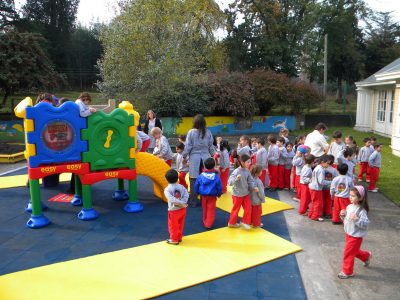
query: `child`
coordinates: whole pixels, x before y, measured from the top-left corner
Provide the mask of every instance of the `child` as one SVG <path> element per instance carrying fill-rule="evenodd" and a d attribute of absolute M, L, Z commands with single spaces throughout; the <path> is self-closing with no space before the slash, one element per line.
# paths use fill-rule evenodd
<path fill-rule="evenodd" d="M 227 191 L 227 184 L 229 175 L 230 165 L 230 160 L 229 155 L 230 147 L 227 140 L 222 140 L 220 144 L 220 158 L 219 163 L 220 177 L 222 185 L 222 193 L 226 193 Z"/>
<path fill-rule="evenodd" d="M 259 176 L 261 175 L 263 168 L 259 165 L 253 165 L 250 171 L 253 178 L 255 182 L 255 186 L 258 188 L 258 192 L 252 191 L 251 194 L 251 202 L 252 206 L 251 221 L 252 226 L 258 228 L 264 226 L 261 222 L 262 210 L 262 203 L 265 203 L 264 185 L 260 179 Z"/>
<path fill-rule="evenodd" d="M 289 134 L 289 130 L 286 128 L 281 128 L 279 132 L 279 137 L 283 138 L 284 139 L 283 146 L 286 147 L 286 145 L 289 141 L 289 137 L 288 139 Z"/>
<path fill-rule="evenodd" d="M 186 135 L 179 135 L 178 138 L 178 142 L 185 144 L 186 140 Z"/>
<path fill-rule="evenodd" d="M 344 163 L 348 165 L 348 169 L 347 176 L 349 176 L 353 181 L 354 179 L 354 174 L 355 164 L 354 160 L 355 154 L 353 150 L 351 148 L 347 147 L 346 149 L 342 150 L 337 158 L 337 159 L 339 163 L 340 164 Z"/>
<path fill-rule="evenodd" d="M 353 182 L 349 176 L 347 176 L 348 168 L 348 164 L 340 164 L 337 168 L 339 175 L 333 179 L 330 189 L 331 196 L 333 199 L 332 224 L 337 225 L 342 223 L 340 216 L 340 211 L 345 209 L 350 204 L 349 197 L 350 188 L 354 187 Z"/>
<path fill-rule="evenodd" d="M 56 106 L 61 106 L 62 104 L 66 102 L 70 102 L 71 101 L 72 103 L 72 100 L 69 99 L 64 97 L 61 97 L 58 101 L 58 105 Z"/>
<path fill-rule="evenodd" d="M 270 144 L 267 155 L 268 169 L 269 183 L 268 187 L 271 192 L 275 191 L 278 187 L 278 173 L 279 153 L 279 149 L 277 145 L 276 146 L 277 140 L 276 136 L 272 135 L 268 135 L 268 143 Z"/>
<path fill-rule="evenodd" d="M 303 145 L 305 141 L 305 136 L 303 135 L 299 135 L 301 136 L 296 137 L 294 145 L 294 152 L 296 155 L 297 151 L 297 148 L 301 145 Z M 292 192 L 295 192 L 296 184 L 296 168 L 293 164 L 291 172 L 291 180 Z"/>
<path fill-rule="evenodd" d="M 261 174 L 258 176 L 261 181 L 265 187 L 265 183 L 267 171 L 267 151 L 264 146 L 265 146 L 265 139 L 261 137 L 257 139 L 257 144 L 256 161 L 256 165 L 261 167 Z"/>
<path fill-rule="evenodd" d="M 309 207 L 309 205 L 311 201 L 311 196 L 309 188 L 309 183 L 311 182 L 312 176 L 312 168 L 315 158 L 312 154 L 310 154 L 305 157 L 305 163 L 301 171 L 299 185 L 298 189 L 300 189 L 301 190 L 300 195 L 300 203 L 299 207 L 298 212 L 301 215 L 306 215 L 306 213 Z"/>
<path fill-rule="evenodd" d="M 382 146 L 379 144 L 374 144 L 374 151 L 369 158 L 368 162 L 370 173 L 370 181 L 368 189 L 368 191 L 373 192 L 378 192 L 378 188 L 376 188 L 376 182 L 378 181 L 381 164 L 381 152 Z"/>
<path fill-rule="evenodd" d="M 137 129 L 138 143 L 139 146 L 139 138 L 141 142 L 141 146 L 140 149 L 137 145 L 137 148 L 139 148 L 139 152 L 146 152 L 147 148 L 150 146 L 151 140 L 149 136 L 142 131 L 138 130 Z"/>
<path fill-rule="evenodd" d="M 310 211 L 308 217 L 312 220 L 319 221 L 321 222 L 325 220 L 322 218 L 323 208 L 323 193 L 322 189 L 324 185 L 330 185 L 330 181 L 325 180 L 325 170 L 329 165 L 330 159 L 328 155 L 322 155 L 320 158 L 320 162 L 318 166 L 314 169 L 312 173 L 312 178 L 309 187 L 311 198 L 312 203 Z"/>
<path fill-rule="evenodd" d="M 241 135 L 239 142 L 237 150 L 237 155 L 239 156 L 243 154 L 245 154 L 251 157 L 251 149 L 249 145 L 250 145 L 250 138 L 245 135 L 243 135 L 242 137 Z"/>
<path fill-rule="evenodd" d="M 296 192 L 296 196 L 292 198 L 292 199 L 296 201 L 300 201 L 301 194 L 300 179 L 301 171 L 305 163 L 305 156 L 307 155 L 308 151 L 308 147 L 303 145 L 300 145 L 297 149 L 296 155 L 293 158 L 293 159 L 292 163 L 295 168 L 295 185 L 294 185 Z"/>
<path fill-rule="evenodd" d="M 354 259 L 357 258 L 364 262 L 364 266 L 367 267 L 370 265 L 370 261 L 372 257 L 372 252 L 361 250 L 361 246 L 364 236 L 366 235 L 368 226 L 370 222 L 368 218 L 368 214 L 369 209 L 366 192 L 363 186 L 358 185 L 350 189 L 350 200 L 351 204 L 347 206 L 346 210 L 342 210 L 340 214 L 344 222 L 345 240 L 346 240 L 344 249 L 342 271 L 337 275 L 341 279 L 346 279 L 353 276 Z"/>
<path fill-rule="evenodd" d="M 336 168 L 338 164 L 337 158 L 339 155 L 340 151 L 344 150 L 346 146 L 344 142 L 343 144 L 342 137 L 342 132 L 340 131 L 335 131 L 332 136 L 333 140 L 334 140 L 330 145 L 328 152 L 329 155 L 333 155 L 334 157 L 333 167 Z"/>
<path fill-rule="evenodd" d="M 178 184 L 178 171 L 171 169 L 166 172 L 165 178 L 168 182 L 168 186 L 164 189 L 164 194 L 168 200 L 168 228 L 170 237 L 167 241 L 168 244 L 178 245 L 182 240 L 187 203 L 189 195 L 186 189 L 182 185 Z"/>
<path fill-rule="evenodd" d="M 221 151 L 220 146 L 223 139 L 221 138 L 223 137 L 218 136 L 220 137 L 216 137 L 216 142 L 217 146 L 216 147 L 216 151 Z"/>
<path fill-rule="evenodd" d="M 374 151 L 374 146 L 377 142 L 377 141 L 376 137 L 373 136 L 369 139 L 371 139 L 369 148 L 370 150 L 370 156 Z M 369 183 L 370 181 L 370 171 L 368 167 L 367 168 L 366 182 Z"/>
<path fill-rule="evenodd" d="M 331 219 L 332 213 L 332 199 L 330 191 L 330 185 L 324 185 L 322 190 L 323 194 L 323 217 L 327 219 Z M 336 168 L 333 167 L 333 163 L 335 158 L 333 155 L 328 155 L 329 159 L 329 164 L 327 168 L 325 170 L 325 180 L 329 182 L 331 182 L 334 178 L 338 176 L 338 172 L 337 172 Z"/>
<path fill-rule="evenodd" d="M 222 186 L 220 178 L 215 168 L 215 163 L 214 159 L 210 157 L 204 161 L 205 170 L 197 178 L 195 184 L 195 189 L 197 194 L 201 196 L 202 205 L 203 209 L 203 224 L 206 229 L 211 229 L 214 223 L 215 219 L 215 214 L 217 197 L 220 197 L 222 193 Z"/>
<path fill-rule="evenodd" d="M 82 92 L 79 96 L 79 98 L 74 102 L 79 106 L 80 112 L 80 116 L 83 117 L 87 117 L 93 113 L 97 111 L 95 110 L 97 109 L 93 108 L 87 106 L 91 103 L 92 99 L 89 93 L 85 92 Z"/>
<path fill-rule="evenodd" d="M 293 150 L 293 144 L 289 142 L 286 145 L 286 155 L 284 167 L 284 189 L 286 190 L 290 190 L 290 180 L 292 165 L 292 161 L 295 154 Z"/>
<path fill-rule="evenodd" d="M 42 103 L 40 102 L 45 102 L 50 104 L 54 106 L 55 106 L 55 103 L 53 99 L 51 94 L 47 93 L 41 93 L 43 94 L 39 94 L 38 96 L 35 104 Z"/>
<path fill-rule="evenodd" d="M 358 181 L 362 181 L 364 176 L 364 174 L 368 175 L 368 161 L 371 154 L 372 154 L 370 150 L 371 138 L 367 137 L 363 139 L 364 145 L 360 150 L 358 156 L 357 160 L 358 160 L 360 167 L 359 173 L 358 176 Z"/>
<path fill-rule="evenodd" d="M 350 147 L 350 148 L 354 147 L 354 137 L 350 135 L 345 138 L 345 143 L 346 147 Z"/>
<path fill-rule="evenodd" d="M 231 186 L 233 186 L 232 193 L 233 206 L 231 211 L 229 220 L 228 227 L 233 228 L 237 228 L 241 226 L 245 229 L 250 229 L 251 219 L 251 208 L 250 191 L 253 190 L 258 193 L 258 188 L 257 188 L 249 170 L 250 164 L 251 166 L 250 156 L 246 154 L 239 155 L 239 162 L 240 166 L 233 171 L 229 178 L 228 183 Z M 241 206 L 243 208 L 244 212 L 241 224 L 237 223 L 238 214 Z"/>
<path fill-rule="evenodd" d="M 168 139 L 164 136 L 162 135 L 162 131 L 161 129 L 157 127 L 153 127 L 151 130 L 150 134 L 154 137 L 156 147 L 154 148 L 153 155 L 154 155 L 162 159 L 171 167 L 172 163 L 173 154 L 169 144 Z"/>
<path fill-rule="evenodd" d="M 258 148 L 257 147 L 257 138 L 253 138 L 255 137 L 251 138 L 251 151 L 253 154 L 257 152 Z"/>
<path fill-rule="evenodd" d="M 287 153 L 285 146 L 285 139 L 282 137 L 278 137 L 276 145 L 278 146 L 279 152 L 278 166 L 277 183 L 278 189 L 282 189 L 285 187 L 284 182 L 285 165 L 286 161 Z"/>
<path fill-rule="evenodd" d="M 179 142 L 176 146 L 176 152 L 173 156 L 173 160 L 175 161 L 176 167 L 177 172 L 178 170 L 179 178 L 179 183 L 187 189 L 188 189 L 188 187 L 186 181 L 186 175 L 189 171 L 189 167 L 187 161 L 183 158 L 182 153 L 184 150 L 185 146 L 183 143 Z"/>

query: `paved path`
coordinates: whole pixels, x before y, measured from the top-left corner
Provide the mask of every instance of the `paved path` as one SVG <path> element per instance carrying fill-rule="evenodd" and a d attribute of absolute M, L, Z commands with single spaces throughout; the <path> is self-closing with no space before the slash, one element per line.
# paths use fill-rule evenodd
<path fill-rule="evenodd" d="M 293 242 L 301 246 L 304 250 L 296 255 L 308 299 L 312 300 L 317 299 L 400 299 L 400 208 L 379 193 L 374 194 L 368 193 L 370 209 L 369 217 L 371 221 L 368 234 L 364 240 L 362 248 L 373 252 L 373 257 L 370 267 L 366 269 L 358 259 L 355 264 L 355 277 L 345 280 L 338 279 L 337 274 L 341 269 L 342 256 L 344 244 L 344 234 L 343 227 L 339 225 L 333 225 L 329 220 L 322 223 L 313 221 L 304 216 L 298 215 L 297 210 L 286 211 L 285 216 L 291 238 Z M 279 192 L 280 200 L 290 204 L 297 208 L 299 204 L 291 199 L 292 195 L 288 192 L 284 191 Z"/>

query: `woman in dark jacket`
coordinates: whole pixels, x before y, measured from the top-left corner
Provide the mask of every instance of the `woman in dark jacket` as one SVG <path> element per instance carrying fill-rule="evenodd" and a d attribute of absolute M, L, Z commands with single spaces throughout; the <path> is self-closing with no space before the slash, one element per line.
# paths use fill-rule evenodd
<path fill-rule="evenodd" d="M 149 110 L 146 115 L 146 120 L 143 132 L 150 136 L 151 142 L 148 148 L 148 152 L 152 152 L 155 146 L 155 141 L 153 137 L 148 133 L 150 133 L 152 128 L 157 127 L 161 129 L 162 131 L 162 126 L 161 121 L 157 118 L 156 117 L 155 113 L 151 110 Z"/>

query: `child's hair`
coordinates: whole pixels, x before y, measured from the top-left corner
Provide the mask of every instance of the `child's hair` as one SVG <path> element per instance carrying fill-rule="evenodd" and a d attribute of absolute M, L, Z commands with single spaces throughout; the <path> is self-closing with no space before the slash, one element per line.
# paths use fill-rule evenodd
<path fill-rule="evenodd" d="M 154 136 L 154 134 L 162 134 L 162 130 L 158 127 L 153 127 L 150 132 L 150 135 Z"/>
<path fill-rule="evenodd" d="M 279 135 L 282 136 L 284 134 L 290 133 L 289 132 L 287 128 L 281 128 L 279 132 Z"/>
<path fill-rule="evenodd" d="M 247 154 L 243 154 L 239 156 L 238 159 L 239 163 L 241 167 L 244 167 L 244 163 L 249 160 L 250 160 L 250 156 L 247 155 Z"/>
<path fill-rule="evenodd" d="M 314 162 L 315 158 L 315 156 L 311 154 L 308 155 L 304 157 L 306 158 L 304 159 L 306 164 L 312 164 Z"/>
<path fill-rule="evenodd" d="M 325 154 L 323 155 L 319 158 L 320 162 L 328 163 L 331 159 L 330 159 L 329 155 Z"/>
<path fill-rule="evenodd" d="M 199 114 L 195 116 L 193 120 L 193 128 L 198 130 L 200 133 L 201 138 L 205 138 L 204 137 L 206 133 L 206 122 L 204 116 L 201 114 Z"/>
<path fill-rule="evenodd" d="M 270 143 L 272 144 L 276 144 L 277 140 L 276 136 L 272 134 L 268 135 L 268 138 L 267 138 Z"/>
<path fill-rule="evenodd" d="M 260 165 L 252 165 L 250 169 L 250 174 L 251 172 L 252 177 L 254 177 L 261 173 L 262 169 L 262 166 Z"/>
<path fill-rule="evenodd" d="M 339 164 L 337 167 L 337 169 L 340 175 L 346 175 L 348 171 L 348 165 L 346 164 Z"/>
<path fill-rule="evenodd" d="M 296 147 L 298 145 L 300 140 L 304 140 L 305 138 L 305 136 L 303 135 L 301 135 L 297 137 L 296 136 L 295 143 L 294 143 Z"/>
<path fill-rule="evenodd" d="M 253 137 L 252 139 L 251 137 L 251 143 L 256 142 L 257 142 L 257 138 Z"/>
<path fill-rule="evenodd" d="M 178 179 L 179 176 L 177 171 L 173 169 L 170 169 L 166 172 L 165 177 L 168 183 L 175 183 L 179 180 Z"/>
<path fill-rule="evenodd" d="M 42 93 L 40 94 L 39 94 L 37 98 L 36 103 L 37 104 L 41 102 L 47 102 L 53 105 L 55 105 L 54 100 L 52 97 L 53 96 L 49 93 Z"/>
<path fill-rule="evenodd" d="M 245 135 L 243 135 L 239 138 L 245 140 L 246 141 L 249 146 L 251 142 L 251 141 L 249 137 Z"/>
<path fill-rule="evenodd" d="M 185 142 L 186 140 L 186 135 L 179 135 L 178 137 L 181 141 Z"/>
<path fill-rule="evenodd" d="M 377 144 L 379 143 L 373 145 L 374 149 L 376 149 L 381 146 L 381 144 Z"/>
<path fill-rule="evenodd" d="M 348 139 L 352 142 L 354 142 L 354 137 L 350 135 L 346 137 Z"/>
<path fill-rule="evenodd" d="M 372 138 L 366 137 L 363 139 L 363 143 L 366 143 L 372 140 L 370 139 Z"/>
<path fill-rule="evenodd" d="M 352 191 L 356 194 L 358 199 L 359 199 L 359 205 L 363 208 L 368 212 L 369 212 L 369 207 L 368 202 L 366 189 L 364 185 L 357 185 L 349 189 Z"/>
<path fill-rule="evenodd" d="M 90 103 L 92 100 L 91 95 L 87 92 L 83 92 L 79 95 L 79 99 L 81 99 L 83 101 L 88 100 Z"/>
<path fill-rule="evenodd" d="M 229 144 L 227 140 L 222 140 L 220 143 L 220 150 L 224 150 L 225 149 L 229 152 L 230 152 L 230 148 Z"/>
<path fill-rule="evenodd" d="M 377 138 L 375 136 L 371 136 L 373 137 L 370 137 L 371 141 L 376 142 Z"/>
<path fill-rule="evenodd" d="M 183 151 L 185 147 L 185 144 L 181 143 L 183 142 L 178 142 L 176 145 L 176 149 L 179 149 Z"/>
<path fill-rule="evenodd" d="M 277 140 L 278 141 L 282 144 L 285 144 L 285 139 L 282 137 L 278 137 Z"/>
<path fill-rule="evenodd" d="M 328 154 L 328 156 L 330 160 L 329 164 L 332 165 L 334 163 L 335 157 L 332 155 Z"/>
<path fill-rule="evenodd" d="M 210 170 L 214 168 L 215 166 L 215 160 L 211 157 L 207 158 L 204 162 L 204 165 L 207 170 Z"/>
<path fill-rule="evenodd" d="M 350 157 L 354 154 L 354 150 L 352 148 L 348 147 L 344 150 L 343 155 L 345 158 Z"/>
<path fill-rule="evenodd" d="M 58 106 L 61 106 L 63 103 L 72 101 L 73 100 L 63 97 L 61 98 L 60 98 L 58 102 Z"/>
<path fill-rule="evenodd" d="M 294 144 L 293 146 L 293 143 L 289 142 L 286 144 L 286 148 L 288 148 L 290 145 L 293 149 Z"/>
<path fill-rule="evenodd" d="M 265 144 L 265 139 L 263 137 L 259 137 L 258 139 L 257 137 L 257 143 L 261 144 L 263 147 Z"/>
<path fill-rule="evenodd" d="M 335 131 L 332 135 L 333 138 L 335 139 L 342 138 L 342 132 L 340 131 Z"/>

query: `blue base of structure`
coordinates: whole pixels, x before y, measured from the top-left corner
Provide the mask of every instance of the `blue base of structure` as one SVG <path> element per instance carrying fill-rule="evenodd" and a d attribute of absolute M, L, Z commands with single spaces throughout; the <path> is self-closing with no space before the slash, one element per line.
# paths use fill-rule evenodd
<path fill-rule="evenodd" d="M 50 222 L 44 215 L 34 216 L 32 215 L 31 217 L 26 224 L 27 227 L 35 229 L 40 228 L 47 226 Z"/>
<path fill-rule="evenodd" d="M 96 219 L 99 215 L 97 211 L 92 208 L 88 209 L 83 208 L 78 214 L 78 218 L 81 220 L 91 220 Z"/>
<path fill-rule="evenodd" d="M 25 208 L 25 212 L 32 213 L 32 202 L 30 201 L 26 204 Z M 41 201 L 41 206 L 42 210 L 44 210 L 48 207 L 42 202 Z"/>
<path fill-rule="evenodd" d="M 74 197 L 71 201 L 71 205 L 76 206 L 82 206 L 83 203 L 82 198 L 82 197 L 78 195 L 74 195 Z"/>
<path fill-rule="evenodd" d="M 134 213 L 143 211 L 143 205 L 139 202 L 128 202 L 123 208 L 125 212 L 130 213 Z"/>
<path fill-rule="evenodd" d="M 125 190 L 117 190 L 113 192 L 112 199 L 115 201 L 125 201 L 129 199 L 129 195 L 127 191 Z"/>

